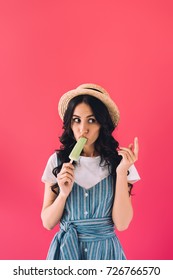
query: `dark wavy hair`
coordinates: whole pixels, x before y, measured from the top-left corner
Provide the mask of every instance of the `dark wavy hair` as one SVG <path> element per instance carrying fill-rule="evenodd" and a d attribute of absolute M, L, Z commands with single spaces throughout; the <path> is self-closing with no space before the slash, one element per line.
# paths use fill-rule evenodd
<path fill-rule="evenodd" d="M 92 96 L 85 94 L 87 95 L 81 95 L 77 96 L 70 100 L 66 111 L 64 116 L 63 127 L 64 130 L 62 134 L 59 139 L 61 143 L 60 149 L 55 151 L 58 153 L 58 157 L 61 163 L 60 165 L 53 169 L 53 173 L 56 177 L 60 171 L 63 163 L 69 162 L 69 155 L 71 151 L 76 143 L 73 132 L 71 128 L 71 125 L 73 113 L 76 106 L 81 103 L 84 103 L 90 106 L 93 113 L 97 121 L 100 125 L 100 129 L 99 136 L 95 143 L 95 149 L 101 158 L 100 162 L 100 166 L 107 165 L 110 173 L 116 181 L 116 168 L 119 164 L 122 158 L 123 157 L 119 156 L 117 150 L 120 144 L 113 138 L 112 133 L 115 128 L 107 108 L 100 100 Z M 56 187 L 57 189 L 57 184 L 51 187 L 54 192 Z M 130 190 L 131 193 L 131 187 Z"/>

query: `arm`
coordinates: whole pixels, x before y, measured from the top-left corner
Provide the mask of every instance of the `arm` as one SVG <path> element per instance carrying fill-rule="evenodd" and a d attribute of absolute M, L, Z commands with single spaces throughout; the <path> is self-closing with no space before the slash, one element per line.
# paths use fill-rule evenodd
<path fill-rule="evenodd" d="M 74 168 L 72 164 L 70 163 L 64 163 L 61 170 L 57 177 L 58 184 L 60 189 L 60 192 L 58 196 L 52 192 L 51 187 L 52 184 L 48 183 L 45 183 L 45 188 L 43 205 L 41 213 L 41 217 L 43 224 L 44 227 L 49 230 L 54 228 L 54 226 L 58 224 L 63 214 L 64 209 L 66 201 L 66 200 L 72 189 L 74 180 Z"/>
<path fill-rule="evenodd" d="M 127 178 L 127 172 L 130 166 L 137 160 L 138 156 L 138 140 L 136 137 L 134 140 L 134 150 L 132 144 L 130 144 L 128 148 L 121 148 L 118 152 L 122 157 L 122 159 L 116 170 L 117 177 L 116 180 L 116 188 L 115 195 L 112 212 L 112 218 L 117 229 L 121 231 L 127 229 L 132 219 L 133 215 L 133 209 L 131 201 L 131 197 L 129 196 L 129 192 Z"/>

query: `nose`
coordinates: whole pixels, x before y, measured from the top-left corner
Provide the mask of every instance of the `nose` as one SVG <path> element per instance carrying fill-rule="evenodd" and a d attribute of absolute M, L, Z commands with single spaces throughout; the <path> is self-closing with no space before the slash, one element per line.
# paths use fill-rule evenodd
<path fill-rule="evenodd" d="M 84 136 L 84 135 L 88 133 L 89 131 L 87 124 L 85 122 L 81 122 L 80 125 L 79 130 L 80 134 Z"/>

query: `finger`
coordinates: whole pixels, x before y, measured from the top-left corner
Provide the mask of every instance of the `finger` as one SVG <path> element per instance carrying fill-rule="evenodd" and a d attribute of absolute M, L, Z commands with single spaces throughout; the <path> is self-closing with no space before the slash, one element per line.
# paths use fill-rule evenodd
<path fill-rule="evenodd" d="M 62 169 L 60 173 L 61 174 L 68 173 L 72 175 L 74 174 L 74 171 L 69 168 L 66 167 Z"/>
<path fill-rule="evenodd" d="M 73 181 L 67 178 L 63 179 L 61 182 L 61 186 L 64 185 L 71 184 L 72 182 Z"/>
<path fill-rule="evenodd" d="M 129 148 L 124 147 L 120 147 L 120 151 L 125 151 L 131 153 L 129 154 L 133 154 L 132 150 Z"/>
<path fill-rule="evenodd" d="M 123 152 L 119 152 L 119 156 L 120 154 L 124 160 L 126 160 L 130 161 L 131 159 L 128 155 L 127 153 Z"/>
<path fill-rule="evenodd" d="M 128 148 L 131 150 L 133 150 L 133 144 L 131 144 L 133 143 L 129 144 Z"/>
<path fill-rule="evenodd" d="M 131 149 L 130 148 L 122 147 L 121 146 L 120 151 L 125 151 L 130 154 L 130 155 L 134 160 L 135 155 Z M 131 145 L 131 144 L 130 143 L 130 145 Z"/>
<path fill-rule="evenodd" d="M 73 182 L 73 181 L 67 178 L 63 178 L 65 179 L 61 180 L 61 182 L 59 182 L 59 186 L 62 188 L 64 186 L 68 184 L 72 184 Z"/>
<path fill-rule="evenodd" d="M 138 159 L 139 146 L 138 139 L 136 136 L 134 139 L 134 153 Z"/>
<path fill-rule="evenodd" d="M 69 165 L 64 165 L 61 170 L 60 173 L 69 172 L 67 173 L 73 174 L 74 172 L 74 167 L 72 167 Z"/>
<path fill-rule="evenodd" d="M 67 181 L 71 183 L 72 181 L 73 183 L 74 179 L 75 178 L 67 176 L 63 176 L 63 177 L 57 179 L 59 185 L 63 184 Z"/>
<path fill-rule="evenodd" d="M 118 151 L 118 154 L 122 156 L 123 158 L 128 160 L 129 161 L 133 163 L 136 159 L 134 155 L 125 150 L 120 150 L 122 151 Z"/>
<path fill-rule="evenodd" d="M 69 163 L 64 163 L 62 166 L 62 170 L 64 167 L 74 170 L 75 167 L 74 167 L 72 163 L 68 162 Z"/>
<path fill-rule="evenodd" d="M 73 182 L 73 178 L 68 177 L 63 177 L 65 178 L 61 181 L 65 183 L 65 182 L 69 182 L 69 183 Z"/>
<path fill-rule="evenodd" d="M 74 176 L 68 173 L 63 173 L 65 174 L 60 174 L 58 177 L 59 180 L 63 180 L 65 178 L 70 178 L 68 179 L 73 180 Z"/>

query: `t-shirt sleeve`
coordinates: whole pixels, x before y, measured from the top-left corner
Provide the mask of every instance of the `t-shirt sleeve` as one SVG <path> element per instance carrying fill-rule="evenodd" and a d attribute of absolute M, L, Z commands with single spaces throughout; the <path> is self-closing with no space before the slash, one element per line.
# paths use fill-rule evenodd
<path fill-rule="evenodd" d="M 41 181 L 44 183 L 50 183 L 54 184 L 57 183 L 56 177 L 54 176 L 52 172 L 55 167 L 57 167 L 57 154 L 55 153 L 53 154 L 49 157 L 49 158 L 47 163 L 45 169 L 41 178 Z"/>
<path fill-rule="evenodd" d="M 128 169 L 129 173 L 127 177 L 129 183 L 133 184 L 134 183 L 141 179 L 135 166 L 134 167 L 134 163 L 129 169 L 129 171 Z"/>

